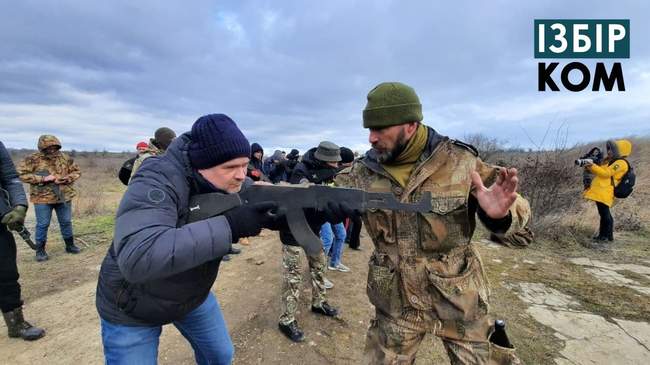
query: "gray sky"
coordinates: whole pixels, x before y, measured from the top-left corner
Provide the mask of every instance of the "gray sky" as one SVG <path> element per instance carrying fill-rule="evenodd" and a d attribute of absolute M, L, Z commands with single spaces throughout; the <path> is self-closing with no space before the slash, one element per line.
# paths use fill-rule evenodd
<path fill-rule="evenodd" d="M 650 133 L 650 13 L 645 1 L 363 1 L 80 1 L 0 1 L 0 139 L 11 148 L 34 148 L 39 134 L 57 134 L 66 149 L 133 150 L 137 141 L 150 137 L 158 126 L 168 126 L 180 133 L 188 130 L 200 115 L 219 112 L 231 116 L 252 142 L 259 142 L 269 154 L 276 147 L 306 149 L 325 139 L 360 150 L 367 148 L 367 133 L 361 126 L 361 114 L 369 90 L 381 81 L 401 81 L 413 86 L 422 100 L 425 122 L 443 134 L 461 138 L 468 133 L 481 133 L 507 141 L 512 146 L 530 147 L 541 142 L 550 122 L 552 129 L 565 125 L 570 143 Z M 533 57 L 533 20 L 541 18 L 582 18 L 631 19 L 631 59 L 621 59 L 627 92 L 537 92 L 537 62 Z M 559 84 L 559 68 L 554 77 Z"/>

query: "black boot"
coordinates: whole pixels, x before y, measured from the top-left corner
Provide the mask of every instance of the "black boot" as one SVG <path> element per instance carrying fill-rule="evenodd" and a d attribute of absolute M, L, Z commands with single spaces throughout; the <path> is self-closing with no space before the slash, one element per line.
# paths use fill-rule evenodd
<path fill-rule="evenodd" d="M 66 238 L 64 239 L 65 245 L 65 251 L 72 254 L 77 254 L 81 251 L 79 247 L 74 244 L 74 238 L 72 237 L 68 238 Z"/>
<path fill-rule="evenodd" d="M 280 323 L 278 325 L 281 332 L 287 336 L 291 341 L 296 342 L 302 342 L 304 339 L 304 334 L 298 326 L 297 321 L 294 320 L 288 324 L 284 324 Z"/>
<path fill-rule="evenodd" d="M 22 307 L 19 307 L 10 312 L 3 313 L 3 316 L 8 329 L 8 336 L 12 338 L 21 338 L 28 341 L 36 340 L 44 336 L 45 332 L 43 329 L 33 326 L 23 319 Z"/>
<path fill-rule="evenodd" d="M 335 317 L 338 313 L 337 309 L 331 306 L 326 302 L 324 302 L 319 306 L 321 307 L 317 307 L 312 305 L 311 310 L 312 312 L 320 314 L 331 317 Z"/>
<path fill-rule="evenodd" d="M 45 250 L 46 242 L 38 243 L 37 241 L 37 245 L 38 249 L 36 251 L 35 257 L 36 261 L 40 262 L 45 261 L 49 259 L 49 257 Z"/>

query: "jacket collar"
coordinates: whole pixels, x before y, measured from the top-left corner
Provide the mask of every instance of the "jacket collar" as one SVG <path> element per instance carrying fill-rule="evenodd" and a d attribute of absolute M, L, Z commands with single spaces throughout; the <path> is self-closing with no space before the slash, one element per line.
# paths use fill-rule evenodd
<path fill-rule="evenodd" d="M 428 131 L 428 137 L 426 145 L 421 155 L 418 159 L 415 167 L 413 171 L 416 171 L 421 164 L 429 159 L 433 152 L 439 144 L 441 142 L 448 139 L 448 137 L 438 134 L 433 128 L 426 126 Z M 366 153 L 359 161 L 374 172 L 387 176 L 393 180 L 377 160 L 377 152 L 373 149 L 369 149 Z"/>

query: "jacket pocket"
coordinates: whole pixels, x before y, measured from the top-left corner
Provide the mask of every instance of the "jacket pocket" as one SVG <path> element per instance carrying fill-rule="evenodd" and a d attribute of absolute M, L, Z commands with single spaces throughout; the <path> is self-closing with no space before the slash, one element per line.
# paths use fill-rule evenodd
<path fill-rule="evenodd" d="M 436 252 L 446 252 L 460 244 L 468 244 L 470 229 L 468 215 L 467 196 L 453 196 L 451 197 L 432 197 L 432 208 L 430 212 L 424 213 L 418 215 L 419 236 L 419 246 L 423 251 Z"/>
<path fill-rule="evenodd" d="M 399 277 L 394 265 L 390 261 L 388 255 L 374 253 L 369 262 L 369 266 L 367 286 L 367 294 L 371 303 L 380 311 L 390 314 L 401 313 L 401 298 L 399 288 Z"/>
<path fill-rule="evenodd" d="M 449 253 L 445 260 L 437 260 L 429 262 L 426 266 L 427 274 L 431 285 L 431 289 L 434 296 L 433 306 L 441 320 L 456 320 L 471 321 L 486 315 L 489 309 L 488 300 L 489 292 L 487 280 L 479 259 L 471 246 L 462 246 Z"/>
<path fill-rule="evenodd" d="M 373 208 L 375 209 L 368 209 L 366 214 L 364 215 L 365 219 L 365 224 L 369 234 L 374 241 L 378 241 L 383 243 L 392 244 L 396 243 L 396 218 L 393 211 Z"/>
<path fill-rule="evenodd" d="M 493 343 L 489 343 L 489 359 L 487 365 L 519 365 L 522 363 L 516 355 L 516 348 L 507 348 L 499 346 Z"/>

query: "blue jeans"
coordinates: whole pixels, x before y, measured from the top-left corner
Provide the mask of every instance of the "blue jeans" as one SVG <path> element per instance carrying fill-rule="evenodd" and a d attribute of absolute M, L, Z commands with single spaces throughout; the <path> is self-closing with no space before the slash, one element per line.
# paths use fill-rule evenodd
<path fill-rule="evenodd" d="M 343 223 L 334 224 L 326 223 L 321 226 L 320 234 L 324 250 L 326 256 L 329 256 L 329 266 L 336 266 L 340 263 L 345 239 L 346 237 L 346 231 Z"/>
<path fill-rule="evenodd" d="M 57 219 L 59 223 L 61 234 L 64 240 L 73 237 L 72 222 L 72 205 L 70 200 L 69 202 L 54 204 L 34 204 L 34 208 L 36 219 L 36 223 L 35 238 L 37 243 L 42 243 L 47 241 L 47 235 L 52 215 L 52 210 L 56 210 Z"/>
<path fill-rule="evenodd" d="M 190 343 L 194 351 L 196 364 L 231 364 L 234 353 L 234 349 L 223 317 L 217 300 L 212 292 L 203 303 L 181 320 L 172 323 Z M 119 364 L 141 364 L 145 365 L 157 363 L 159 339 L 163 326 L 140 327 L 115 324 L 101 319 L 101 328 L 105 359 L 106 365 Z"/>

